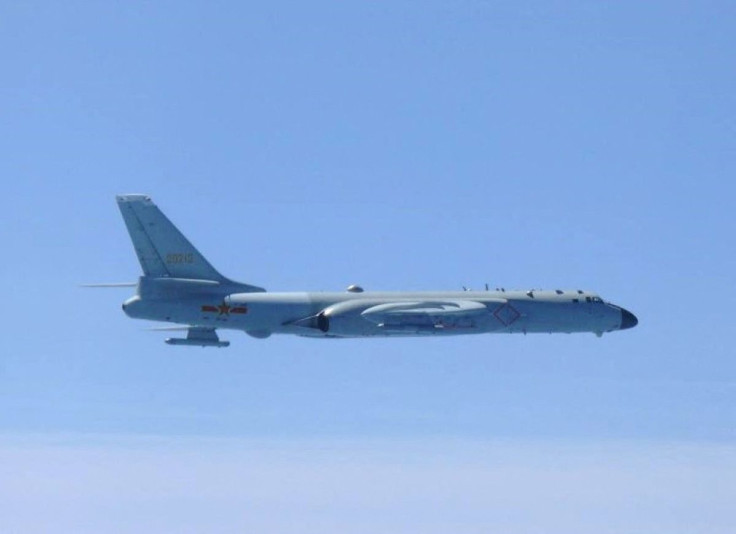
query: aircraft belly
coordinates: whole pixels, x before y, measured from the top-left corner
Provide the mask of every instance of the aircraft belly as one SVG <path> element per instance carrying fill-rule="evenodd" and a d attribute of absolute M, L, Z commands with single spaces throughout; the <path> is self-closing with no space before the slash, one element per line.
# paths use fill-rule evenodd
<path fill-rule="evenodd" d="M 233 306 L 243 307 L 247 310 L 237 328 L 249 330 L 270 331 L 274 333 L 297 333 L 288 324 L 300 318 L 317 313 L 319 309 L 306 293 L 248 293 L 231 295 L 224 300 Z"/>
<path fill-rule="evenodd" d="M 516 305 L 523 317 L 509 327 L 509 332 L 538 333 L 548 333 L 603 332 L 615 329 L 615 320 L 606 308 L 601 308 L 601 312 L 591 313 L 590 309 L 584 305 L 569 303 L 539 303 L 521 302 Z"/>
<path fill-rule="evenodd" d="M 134 298 L 126 303 L 126 313 L 135 317 L 206 327 L 244 330 L 264 337 L 272 333 L 286 333 L 318 337 L 374 337 L 441 336 L 482 333 L 603 332 L 617 329 L 621 313 L 605 307 L 595 309 L 594 313 L 588 307 L 562 303 L 534 302 L 512 299 L 463 300 L 455 298 L 419 301 L 376 299 L 320 300 L 307 293 L 280 294 L 258 293 L 246 293 L 226 296 L 207 295 L 174 303 L 170 301 Z"/>
<path fill-rule="evenodd" d="M 577 331 L 581 326 L 578 321 L 568 315 L 570 314 L 559 305 L 546 303 L 518 302 L 517 307 L 521 315 L 518 321 L 509 327 L 509 332 L 536 333 Z"/>

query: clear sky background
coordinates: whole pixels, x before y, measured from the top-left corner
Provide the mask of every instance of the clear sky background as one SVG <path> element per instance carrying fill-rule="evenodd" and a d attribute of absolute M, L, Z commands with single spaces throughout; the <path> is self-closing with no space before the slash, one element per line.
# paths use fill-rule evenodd
<path fill-rule="evenodd" d="M 366 3 L 114 2 L 4 2 L 0 7 L 0 175 L 2 179 L 2 340 L 0 344 L 0 532 L 297 532 L 344 533 L 735 532 L 736 521 L 736 361 L 734 357 L 736 137 L 736 6 L 731 2 L 399 2 Z M 463 287 L 590 289 L 637 314 L 639 327 L 609 335 L 469 336 L 459 338 L 331 341 L 281 337 L 260 341 L 232 331 L 221 334 L 233 344 L 223 351 L 173 347 L 119 310 L 130 289 L 79 289 L 79 283 L 134 281 L 141 271 L 113 198 L 118 193 L 148 193 L 217 268 L 230 277 L 274 290 L 340 290 L 352 283 L 383 290 L 451 290 Z"/>

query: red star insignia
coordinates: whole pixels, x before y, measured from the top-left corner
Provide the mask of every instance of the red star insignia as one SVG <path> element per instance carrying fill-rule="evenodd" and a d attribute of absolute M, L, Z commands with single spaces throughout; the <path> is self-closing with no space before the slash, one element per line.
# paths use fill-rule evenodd
<path fill-rule="evenodd" d="M 230 306 L 223 302 L 223 303 L 217 306 L 218 311 L 220 316 L 221 315 L 229 315 L 230 310 Z"/>

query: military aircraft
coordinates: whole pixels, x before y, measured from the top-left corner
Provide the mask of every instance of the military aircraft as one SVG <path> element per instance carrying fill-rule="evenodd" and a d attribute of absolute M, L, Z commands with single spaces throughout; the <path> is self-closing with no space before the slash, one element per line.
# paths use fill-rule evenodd
<path fill-rule="evenodd" d="M 636 327 L 638 320 L 630 311 L 603 300 L 596 294 L 579 290 L 541 290 L 513 291 L 499 290 L 439 292 L 369 292 L 356 285 L 349 286 L 345 292 L 267 292 L 264 288 L 231 280 L 216 270 L 145 194 L 117 195 L 117 201 L 143 271 L 136 285 L 136 294 L 122 304 L 123 311 L 130 317 L 179 324 L 174 329 L 186 331 L 186 337 L 165 339 L 167 344 L 225 348 L 230 343 L 219 339 L 216 329 L 240 330 L 256 338 L 266 338 L 273 334 L 290 334 L 320 338 L 344 338 L 400 336 L 439 336 L 490 333 L 556 333 L 591 332 L 597 334 Z"/>

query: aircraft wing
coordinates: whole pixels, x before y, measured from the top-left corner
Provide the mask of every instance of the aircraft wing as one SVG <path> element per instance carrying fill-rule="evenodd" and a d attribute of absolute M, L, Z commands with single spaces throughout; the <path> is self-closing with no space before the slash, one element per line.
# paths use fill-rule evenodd
<path fill-rule="evenodd" d="M 395 302 L 373 306 L 363 311 L 360 315 L 365 319 L 383 327 L 431 326 L 437 328 L 456 326 L 463 326 L 475 317 L 490 313 L 485 303 L 467 300 L 444 300 L 442 301 L 429 301 Z"/>
<path fill-rule="evenodd" d="M 217 335 L 215 328 L 195 326 L 187 327 L 173 327 L 168 329 L 173 330 L 187 330 L 187 338 L 166 338 L 165 343 L 172 345 L 178 345 L 199 346 L 204 347 L 208 346 L 219 347 L 226 347 L 230 345 L 230 341 L 221 341 Z"/>

